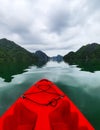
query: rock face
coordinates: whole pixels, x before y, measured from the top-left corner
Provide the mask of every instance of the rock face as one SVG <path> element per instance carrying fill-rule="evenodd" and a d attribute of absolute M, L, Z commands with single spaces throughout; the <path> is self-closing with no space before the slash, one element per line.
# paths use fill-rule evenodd
<path fill-rule="evenodd" d="M 66 55 L 63 57 L 65 61 L 73 61 L 74 62 L 78 60 L 87 61 L 85 62 L 89 61 L 100 60 L 100 44 L 94 43 L 90 44 L 89 44 L 85 46 L 83 46 L 78 50 L 75 52 L 71 52 Z"/>
<path fill-rule="evenodd" d="M 38 61 L 34 64 L 37 65 L 39 67 L 41 67 L 46 64 L 49 60 L 50 58 L 43 52 L 39 50 L 37 51 L 33 54 L 36 58 L 37 60 Z"/>
<path fill-rule="evenodd" d="M 62 62 L 63 60 L 63 56 L 59 55 L 55 56 L 54 56 L 50 58 L 52 61 Z"/>
<path fill-rule="evenodd" d="M 43 52 L 39 50 L 37 51 L 36 51 L 34 55 L 38 58 L 39 61 L 43 61 L 47 62 L 49 59 L 49 57 Z"/>
<path fill-rule="evenodd" d="M 3 62 L 18 63 L 18 64 L 22 63 L 26 63 L 31 64 L 29 63 L 34 63 L 35 59 L 35 58 L 32 53 L 29 52 L 25 49 L 18 45 L 12 41 L 6 40 L 8 39 L 2 38 L 4 39 L 0 39 L 0 63 Z"/>

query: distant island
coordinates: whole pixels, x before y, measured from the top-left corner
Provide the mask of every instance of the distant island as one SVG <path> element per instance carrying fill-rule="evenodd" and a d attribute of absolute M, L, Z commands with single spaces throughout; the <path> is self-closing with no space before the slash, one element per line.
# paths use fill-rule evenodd
<path fill-rule="evenodd" d="M 50 60 L 58 62 L 58 63 L 63 61 L 63 56 L 59 55 L 51 57 L 50 56 Z"/>

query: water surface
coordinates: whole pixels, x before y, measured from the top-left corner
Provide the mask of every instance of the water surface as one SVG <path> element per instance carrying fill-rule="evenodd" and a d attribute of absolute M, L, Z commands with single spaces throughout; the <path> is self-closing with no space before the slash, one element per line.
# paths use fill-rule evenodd
<path fill-rule="evenodd" d="M 87 71 L 81 71 L 81 68 L 79 68 L 75 65 L 68 65 L 68 64 L 63 62 L 59 63 L 55 62 L 48 62 L 47 64 L 41 67 L 38 67 L 34 65 L 27 68 L 22 71 L 21 70 L 19 75 L 19 73 L 13 73 L 9 75 L 9 74 L 5 76 L 1 73 L 0 76 L 0 115 L 2 115 L 7 108 L 26 90 L 34 83 L 42 78 L 46 78 L 52 81 L 69 96 L 69 97 L 77 106 L 83 113 L 87 118 L 93 125 L 96 129 L 96 130 L 100 130 L 100 124 L 99 126 L 100 118 L 100 71 L 95 71 L 94 73 Z M 8 80 L 5 79 L 10 79 Z"/>

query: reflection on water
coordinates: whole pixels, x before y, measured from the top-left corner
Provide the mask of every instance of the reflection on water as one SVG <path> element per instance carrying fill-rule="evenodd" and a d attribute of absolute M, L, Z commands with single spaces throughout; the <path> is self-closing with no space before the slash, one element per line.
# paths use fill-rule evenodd
<path fill-rule="evenodd" d="M 43 61 L 39 60 L 33 64 L 35 65 L 39 68 L 43 67 L 44 66 L 49 62 L 47 61 L 45 61 L 41 60 Z"/>
<path fill-rule="evenodd" d="M 68 61 L 68 64 L 71 65 L 77 65 L 77 67 L 81 68 L 82 71 L 87 71 L 91 72 L 100 71 L 100 61 L 95 60 L 97 61 L 86 61 L 78 60 L 76 61 L 72 62 L 74 61 Z"/>
<path fill-rule="evenodd" d="M 4 82 L 11 82 L 12 78 L 13 80 L 13 75 L 21 74 L 22 73 L 28 70 L 24 70 L 26 69 L 30 66 L 32 65 L 32 64 L 26 63 L 27 64 L 15 63 L 10 63 L 2 62 L 4 63 L 0 63 L 0 77 L 4 79 Z M 46 63 L 47 62 L 42 61 L 40 62 L 38 62 L 34 63 L 35 66 L 39 67 L 39 68 L 44 66 Z"/>
<path fill-rule="evenodd" d="M 24 70 L 24 68 L 20 69 L 23 71 L 18 71 L 18 74 L 17 71 L 17 67 L 15 73 L 14 72 L 14 70 L 12 68 L 10 69 L 13 73 L 6 69 L 7 70 L 3 73 L 3 69 L 0 70 L 1 77 L 0 80 L 0 114 L 4 113 L 4 112 L 20 95 L 30 87 L 33 83 L 42 78 L 47 78 L 52 81 L 69 96 L 69 97 L 78 107 L 84 114 L 87 118 L 94 126 L 97 129 L 95 130 L 100 130 L 100 124 L 99 126 L 100 118 L 100 93 L 99 95 L 100 89 L 100 71 L 96 71 L 93 73 L 86 71 L 80 71 L 81 69 L 75 65 L 68 65 L 68 64 L 63 62 L 59 63 L 55 62 L 48 62 L 48 63 L 41 67 L 37 67 L 36 65 L 29 67 L 28 68 Z M 6 82 L 3 79 L 8 79 L 4 77 L 6 76 L 2 76 L 1 71 L 4 75 L 4 73 L 8 74 L 8 77 L 12 77 L 13 74 L 13 78 L 10 82 Z"/>
<path fill-rule="evenodd" d="M 12 63 L 14 64 L 8 63 L 2 63 L 4 64 L 0 64 L 0 77 L 4 79 L 4 82 L 12 82 L 10 81 L 14 78 L 11 76 L 23 73 L 24 71 L 28 66 L 29 65 L 25 65 L 18 63 Z"/>

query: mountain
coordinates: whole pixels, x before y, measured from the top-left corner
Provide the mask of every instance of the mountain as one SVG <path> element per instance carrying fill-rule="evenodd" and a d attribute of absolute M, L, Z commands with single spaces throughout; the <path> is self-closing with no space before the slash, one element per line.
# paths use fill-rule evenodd
<path fill-rule="evenodd" d="M 99 70 L 100 70 L 100 44 L 94 43 L 90 44 L 89 44 L 85 46 L 82 46 L 80 49 L 75 52 L 69 52 L 68 54 L 63 57 L 64 61 L 70 64 L 71 65 L 76 65 L 83 70 L 93 72 Z"/>
<path fill-rule="evenodd" d="M 94 43 L 90 44 L 89 44 L 85 46 L 83 46 L 78 50 L 75 52 L 70 52 L 66 55 L 63 57 L 65 61 L 74 61 L 79 60 L 88 61 L 99 60 L 100 58 L 100 44 Z"/>
<path fill-rule="evenodd" d="M 48 61 L 49 59 L 49 57 L 43 52 L 39 50 L 34 53 L 34 54 L 38 59 L 40 61 Z"/>
<path fill-rule="evenodd" d="M 4 38 L 2 39 L 0 39 L 0 63 L 4 62 L 8 63 L 6 62 L 11 63 L 18 63 L 18 64 L 22 63 L 29 64 L 34 63 L 34 62 L 36 59 L 34 55 L 26 50 L 26 49 L 23 48 L 12 41 L 8 40 Z"/>
<path fill-rule="evenodd" d="M 56 61 L 59 62 L 63 61 L 63 56 L 59 55 L 55 56 L 54 56 L 50 58 L 52 61 Z"/>
<path fill-rule="evenodd" d="M 38 61 L 34 64 L 37 65 L 39 67 L 41 67 L 47 63 L 49 61 L 50 57 L 45 54 L 45 53 L 40 50 L 39 50 L 37 51 L 33 54 L 36 58 L 37 60 Z"/>

